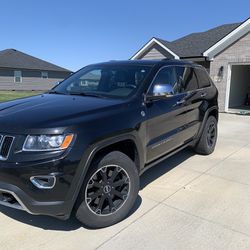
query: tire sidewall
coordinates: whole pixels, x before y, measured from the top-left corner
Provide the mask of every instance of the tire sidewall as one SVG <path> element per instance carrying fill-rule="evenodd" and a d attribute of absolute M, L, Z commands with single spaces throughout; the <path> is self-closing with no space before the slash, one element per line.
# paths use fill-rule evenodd
<path fill-rule="evenodd" d="M 218 133 L 217 122 L 216 118 L 213 116 L 209 116 L 211 117 L 208 117 L 205 128 L 204 133 L 205 131 L 204 136 L 205 138 L 204 139 L 206 143 L 207 149 L 207 150 L 209 154 L 213 152 L 215 148 L 217 140 Z M 211 147 L 208 143 L 207 138 L 208 129 L 209 127 L 213 122 L 215 126 L 215 137 L 213 145 Z"/>

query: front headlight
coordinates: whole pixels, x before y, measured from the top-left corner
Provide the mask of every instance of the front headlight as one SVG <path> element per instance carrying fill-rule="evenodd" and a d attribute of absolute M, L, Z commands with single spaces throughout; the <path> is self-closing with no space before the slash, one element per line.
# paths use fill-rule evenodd
<path fill-rule="evenodd" d="M 73 139 L 73 134 L 70 134 L 66 135 L 41 135 L 37 136 L 33 135 L 28 135 L 24 143 L 23 147 L 23 151 L 43 151 L 60 150 L 67 149 L 71 143 Z"/>

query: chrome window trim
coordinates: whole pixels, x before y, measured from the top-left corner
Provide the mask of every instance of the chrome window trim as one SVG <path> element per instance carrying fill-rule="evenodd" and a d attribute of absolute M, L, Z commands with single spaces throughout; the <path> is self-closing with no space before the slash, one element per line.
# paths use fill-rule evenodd
<path fill-rule="evenodd" d="M 195 68 L 199 68 L 203 69 L 204 68 L 200 65 L 191 66 L 189 65 L 183 64 L 185 65 L 178 65 L 175 64 L 171 65 L 165 65 L 160 68 L 155 75 L 148 88 L 145 95 L 147 96 L 157 76 L 162 69 L 169 67 L 189 67 L 195 69 Z M 195 91 L 199 91 L 205 89 L 206 89 L 212 86 L 211 82 L 210 85 L 210 86 L 203 88 L 199 88 L 198 79 L 197 80 L 198 88 L 194 90 L 188 92 L 184 92 L 175 94 L 175 96 L 182 94 L 189 93 Z M 197 77 L 195 73 L 196 79 Z M 176 74 L 176 71 L 175 72 Z"/>

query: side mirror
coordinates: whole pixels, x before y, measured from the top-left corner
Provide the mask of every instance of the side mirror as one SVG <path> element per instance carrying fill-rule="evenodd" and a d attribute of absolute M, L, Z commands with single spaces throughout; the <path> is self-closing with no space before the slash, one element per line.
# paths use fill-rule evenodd
<path fill-rule="evenodd" d="M 147 101 L 157 100 L 162 99 L 166 99 L 168 97 L 173 96 L 174 92 L 172 85 L 168 84 L 158 84 L 154 85 L 154 86 L 152 95 L 147 96 Z"/>
<path fill-rule="evenodd" d="M 153 89 L 153 96 L 170 96 L 174 94 L 174 91 L 172 85 L 168 84 L 156 84 Z"/>

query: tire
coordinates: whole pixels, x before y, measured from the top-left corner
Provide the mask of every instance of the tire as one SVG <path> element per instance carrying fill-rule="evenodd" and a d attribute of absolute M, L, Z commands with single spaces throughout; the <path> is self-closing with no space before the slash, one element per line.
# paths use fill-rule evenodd
<path fill-rule="evenodd" d="M 213 116 L 209 116 L 207 120 L 198 143 L 197 144 L 194 149 L 196 153 L 204 155 L 208 155 L 212 153 L 213 153 L 214 150 L 216 145 L 217 139 L 218 130 L 217 127 L 217 119 Z"/>
<path fill-rule="evenodd" d="M 136 167 L 133 161 L 126 155 L 118 151 L 113 151 L 105 156 L 96 163 L 90 166 L 90 170 L 87 175 L 84 182 L 78 198 L 78 202 L 79 206 L 76 207 L 76 218 L 85 226 L 89 228 L 101 228 L 110 226 L 117 223 L 122 220 L 127 216 L 134 205 L 138 195 L 139 189 L 139 175 Z"/>

